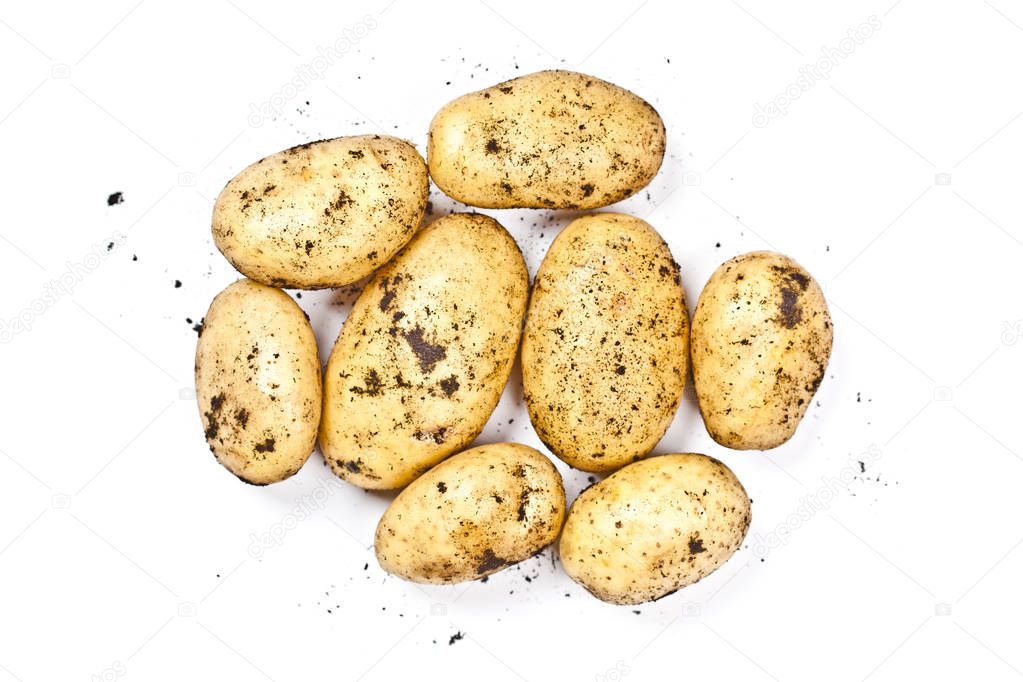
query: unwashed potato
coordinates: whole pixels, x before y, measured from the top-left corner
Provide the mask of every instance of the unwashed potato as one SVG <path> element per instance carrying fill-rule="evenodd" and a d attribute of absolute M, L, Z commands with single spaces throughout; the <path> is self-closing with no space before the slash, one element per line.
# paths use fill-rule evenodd
<path fill-rule="evenodd" d="M 707 430 L 717 443 L 735 449 L 769 449 L 784 443 L 794 434 L 823 378 L 832 348 L 833 328 L 825 297 L 818 283 L 794 260 L 778 253 L 760 251 L 738 256 L 719 266 L 703 289 L 694 315 L 692 331 L 692 356 L 696 394 Z"/>
<path fill-rule="evenodd" d="M 262 485 L 288 478 L 299 470 L 314 448 L 321 409 L 320 365 L 313 332 L 303 312 L 293 300 L 280 290 L 244 279 L 231 284 L 214 299 L 207 313 L 197 346 L 195 364 L 196 395 L 206 439 L 217 460 L 240 479 L 251 484 Z"/>
<path fill-rule="evenodd" d="M 535 431 L 552 452 L 573 467 L 594 472 L 612 471 L 649 453 L 670 425 L 682 395 L 688 365 L 688 314 L 678 266 L 664 240 L 643 220 L 620 214 L 602 213 L 576 219 L 554 240 L 536 275 L 522 343 L 522 369 L 526 405 Z"/>
<path fill-rule="evenodd" d="M 720 567 L 739 547 L 751 522 L 751 503 L 746 492 L 729 467 L 714 459 L 700 454 L 674 454 L 659 456 L 631 464 L 582 492 L 572 505 L 563 530 L 559 548 L 562 565 L 569 576 L 601 600 L 617 604 L 635 604 L 658 599 L 699 580 Z"/>
<path fill-rule="evenodd" d="M 475 448 L 451 457 L 416 480 L 400 493 L 383 515 L 376 530 L 375 549 L 380 565 L 388 572 L 412 581 L 424 583 L 455 583 L 484 577 L 531 556 L 555 540 L 564 520 L 565 498 L 561 476 L 549 459 L 530 447 L 512 443 L 499 443 Z"/>
<path fill-rule="evenodd" d="M 590 209 L 609 205 L 633 195 L 649 183 L 661 165 L 665 148 L 665 126 L 652 105 L 625 89 L 585 74 L 566 71 L 543 71 L 518 78 L 461 97 L 445 105 L 431 122 L 428 146 L 429 173 L 438 187 L 455 199 L 474 206 L 497 208 L 521 207 Z"/>
<path fill-rule="evenodd" d="M 483 428 L 500 397 L 513 364 L 527 299 L 528 279 L 523 257 L 511 236 L 494 220 L 483 215 L 457 214 L 442 217 L 418 233 L 408 246 L 374 276 L 358 299 L 335 344 L 326 369 L 320 443 L 327 462 L 339 476 L 361 487 L 384 489 L 403 487 L 437 462 L 467 446 Z"/>
<path fill-rule="evenodd" d="M 311 289 L 342 286 L 363 278 L 385 262 L 411 239 L 423 216 L 428 194 L 428 177 L 424 161 L 412 145 L 400 139 L 376 135 L 327 139 L 302 145 L 268 156 L 238 173 L 221 192 L 214 207 L 212 228 L 215 244 L 236 269 L 253 280 L 279 287 Z"/>

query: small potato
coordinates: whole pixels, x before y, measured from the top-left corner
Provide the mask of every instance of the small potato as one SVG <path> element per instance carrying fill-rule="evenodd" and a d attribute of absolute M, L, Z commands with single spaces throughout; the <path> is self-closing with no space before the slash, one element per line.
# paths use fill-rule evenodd
<path fill-rule="evenodd" d="M 388 572 L 409 580 L 422 583 L 456 583 L 484 577 L 531 556 L 555 540 L 561 528 L 565 510 L 565 497 L 561 476 L 549 459 L 530 447 L 512 443 L 500 443 L 478 447 L 453 456 L 416 480 L 398 495 L 380 520 L 375 537 L 375 551 L 381 567 Z"/>
<path fill-rule="evenodd" d="M 441 218 L 419 232 L 409 245 L 375 275 L 358 299 L 335 344 L 325 372 L 324 410 L 320 436 L 321 449 L 332 470 L 347 481 L 365 488 L 390 489 L 402 487 L 446 457 L 465 448 L 483 428 L 498 401 L 510 373 L 517 348 L 528 291 L 528 277 L 523 257 L 511 236 L 494 220 L 483 215 L 455 214 Z"/>
<path fill-rule="evenodd" d="M 825 297 L 818 283 L 794 260 L 778 253 L 760 251 L 738 256 L 719 266 L 703 289 L 694 315 L 692 333 L 692 357 L 696 395 L 707 430 L 717 443 L 735 449 L 770 449 L 787 441 L 795 432 L 823 378 L 831 352 L 833 328 Z"/>
<path fill-rule="evenodd" d="M 413 235 L 423 217 L 428 193 L 428 177 L 424 161 L 412 145 L 400 139 L 376 135 L 327 139 L 302 145 L 268 156 L 240 172 L 221 192 L 214 207 L 212 227 L 215 244 L 236 269 L 253 280 L 279 287 L 310 289 L 342 286 L 359 280 L 390 259 Z"/>
<path fill-rule="evenodd" d="M 537 434 L 552 452 L 573 467 L 594 472 L 612 471 L 651 452 L 674 418 L 682 395 L 688 364 L 688 315 L 679 270 L 668 247 L 654 229 L 642 220 L 621 214 L 603 213 L 575 219 L 553 242 L 536 275 L 522 343 L 522 369 L 526 406 Z"/>
<path fill-rule="evenodd" d="M 726 465 L 701 454 L 670 454 L 631 464 L 582 492 L 571 507 L 560 542 L 560 558 L 566 573 L 600 600 L 617 604 L 636 604 L 661 598 L 706 576 L 723 564 L 739 547 L 751 522 L 751 503 L 743 487 Z"/>
<path fill-rule="evenodd" d="M 263 485 L 288 478 L 299 470 L 314 448 L 321 409 L 320 366 L 313 332 L 303 312 L 293 300 L 280 290 L 243 279 L 229 286 L 214 299 L 207 313 L 197 346 L 195 364 L 196 396 L 207 442 L 218 461 L 241 480 L 256 485 Z"/>
<path fill-rule="evenodd" d="M 438 187 L 455 199 L 477 207 L 590 209 L 606 206 L 633 195 L 649 183 L 661 165 L 665 149 L 665 126 L 652 105 L 625 89 L 593 77 L 568 71 L 545 71 L 520 77 L 461 97 L 445 105 L 431 122 L 428 146 L 429 173 Z"/>

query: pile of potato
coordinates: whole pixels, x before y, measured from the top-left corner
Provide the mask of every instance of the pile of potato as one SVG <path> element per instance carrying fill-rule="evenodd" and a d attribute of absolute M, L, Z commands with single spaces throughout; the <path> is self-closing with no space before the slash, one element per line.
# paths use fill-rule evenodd
<path fill-rule="evenodd" d="M 468 205 L 489 208 L 597 209 L 631 196 L 650 183 L 663 161 L 666 129 L 654 108 L 629 91 L 584 74 L 552 70 L 525 76 L 456 99 L 441 109 L 431 123 L 426 163 L 409 142 L 375 134 L 302 144 L 255 162 L 230 181 L 216 200 L 212 228 L 216 245 L 246 278 L 227 287 L 211 304 L 196 350 L 196 391 L 206 440 L 218 461 L 242 481 L 263 486 L 292 476 L 318 444 L 333 472 L 365 489 L 402 489 L 377 525 L 375 549 L 382 568 L 409 581 L 447 583 L 481 578 L 537 553 L 560 536 L 560 557 L 567 574 L 601 600 L 625 605 L 658 599 L 711 573 L 737 551 L 751 522 L 750 498 L 732 471 L 720 461 L 700 454 L 673 454 L 644 459 L 662 438 L 679 406 L 691 362 L 703 422 L 715 441 L 731 449 L 771 449 L 790 439 L 822 380 L 831 350 L 832 326 L 823 293 L 811 275 L 790 258 L 770 251 L 745 254 L 722 264 L 703 289 L 691 322 L 677 262 L 656 230 L 641 219 L 618 213 L 593 213 L 576 219 L 555 238 L 530 288 L 526 266 L 516 242 L 495 219 L 471 212 L 446 215 L 421 230 L 431 178 L 446 194 Z M 577 470 L 611 474 L 582 493 L 567 512 L 562 476 L 545 455 L 523 444 L 501 443 L 466 449 L 483 429 L 507 381 L 520 351 L 525 401 L 533 427 L 549 451 Z M 313 332 L 303 311 L 280 287 L 310 289 L 345 286 L 373 273 L 339 335 L 322 376 Z"/>

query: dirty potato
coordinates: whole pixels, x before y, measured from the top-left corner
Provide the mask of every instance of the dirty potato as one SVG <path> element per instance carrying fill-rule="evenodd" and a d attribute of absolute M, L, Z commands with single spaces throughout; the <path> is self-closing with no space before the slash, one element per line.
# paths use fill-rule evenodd
<path fill-rule="evenodd" d="M 384 263 L 409 241 L 423 217 L 428 193 L 428 177 L 424 161 L 412 145 L 400 139 L 376 135 L 325 139 L 275 153 L 244 169 L 228 183 L 217 198 L 213 214 L 212 228 L 215 244 L 236 269 L 253 280 L 279 287 L 311 289 L 342 286 L 363 278 Z"/>
<path fill-rule="evenodd" d="M 791 438 L 823 379 L 831 351 L 833 332 L 830 314 L 821 287 L 797 262 L 781 254 L 762 251 L 738 256 L 719 266 L 701 293 L 694 316 L 692 331 L 692 358 L 696 393 L 707 430 L 717 443 L 735 449 L 770 449 Z"/>
<path fill-rule="evenodd" d="M 321 409 L 320 365 L 313 332 L 304 314 L 295 302 L 280 290 L 243 279 L 229 286 L 214 299 L 207 313 L 196 350 L 195 369 L 196 396 L 207 442 L 218 461 L 241 480 L 258 485 L 280 481 L 296 473 L 314 448 Z"/>
<path fill-rule="evenodd" d="M 424 471 L 470 443 L 482 429 L 498 401 L 513 364 L 527 298 L 528 282 L 524 258 L 510 235 L 495 220 L 481 215 L 455 214 L 441 218 L 419 232 L 406 248 L 375 275 L 358 299 L 335 344 L 325 372 L 324 411 L 319 443 L 328 463 L 339 476 L 361 487 L 385 489 L 405 486 Z"/>
<path fill-rule="evenodd" d="M 589 209 L 606 206 L 633 195 L 649 183 L 661 165 L 665 148 L 665 126 L 652 105 L 625 89 L 585 74 L 566 71 L 545 71 L 517 78 L 459 98 L 442 107 L 431 123 L 428 146 L 429 173 L 438 187 L 451 197 L 474 206 L 498 208 L 516 207 Z"/>
<path fill-rule="evenodd" d="M 738 549 L 751 522 L 751 503 L 745 490 L 728 467 L 713 458 L 697 454 L 674 454 L 659 456 L 631 464 L 581 493 L 569 510 L 559 547 L 562 565 L 569 576 L 601 600 L 617 604 L 635 604 L 659 599 L 712 573 Z"/>
<path fill-rule="evenodd" d="M 555 540 L 561 528 L 565 510 L 565 498 L 561 476 L 550 460 L 532 448 L 514 443 L 500 443 L 478 447 L 453 456 L 416 480 L 400 493 L 384 514 L 376 530 L 375 549 L 378 560 L 383 569 L 408 580 L 424 583 L 455 583 L 484 577 L 531 556 Z"/>
<path fill-rule="evenodd" d="M 669 248 L 653 228 L 639 218 L 603 212 L 574 220 L 553 242 L 535 278 L 522 344 L 522 370 L 526 404 L 534 429 L 549 449 L 572 467 L 595 472 L 612 471 L 649 453 L 670 425 L 682 395 L 688 364 L 688 314 L 678 266 L 673 260 Z"/>

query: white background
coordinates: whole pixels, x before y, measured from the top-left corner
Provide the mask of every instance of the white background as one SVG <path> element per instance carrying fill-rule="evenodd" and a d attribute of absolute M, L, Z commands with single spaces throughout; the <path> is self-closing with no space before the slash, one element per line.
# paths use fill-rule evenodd
<path fill-rule="evenodd" d="M 721 2 L 487 3 L 140 2 L 110 3 L 6 4 L 0 12 L 0 139 L 4 216 L 0 223 L 3 343 L 0 358 L 0 680 L 104 680 L 597 679 L 1011 679 L 1023 675 L 1020 487 L 1023 477 L 1019 382 L 1022 367 L 1023 145 L 1023 7 L 1010 1 L 816 3 Z M 389 498 L 340 484 L 315 453 L 300 475 L 267 489 L 244 486 L 214 462 L 204 442 L 190 384 L 197 322 L 215 294 L 237 276 L 210 243 L 211 201 L 231 175 L 265 154 L 321 137 L 378 131 L 408 137 L 423 151 L 429 118 L 455 95 L 554 65 L 576 68 L 623 85 L 653 102 L 667 123 L 669 155 L 648 191 L 614 208 L 647 218 L 667 238 L 681 266 L 691 308 L 714 267 L 739 252 L 771 247 L 795 257 L 824 284 L 835 322 L 835 346 L 827 377 L 794 439 L 770 453 L 726 451 L 708 439 L 690 392 L 658 452 L 699 451 L 721 458 L 734 469 L 756 502 L 746 546 L 716 573 L 669 598 L 633 609 L 602 604 L 564 576 L 550 550 L 483 583 L 424 588 L 386 576 L 372 557 L 372 531 Z M 568 212 L 491 211 L 519 240 L 532 274 Z M 518 369 L 480 441 L 515 440 L 539 446 L 524 415 Z M 325 359 L 355 292 L 303 295 Z M 794 87 L 786 113 L 754 126 L 755 107 L 773 101 L 826 53 L 832 54 L 830 78 Z M 841 41 L 874 15 L 875 28 L 849 51 Z M 570 500 L 588 483 L 586 475 L 563 468 Z M 316 55 L 348 35 L 326 70 Z M 433 190 L 434 216 L 459 208 Z M 295 93 L 296 69 L 319 74 Z M 106 206 L 114 191 L 124 192 L 124 204 Z M 252 114 L 271 100 L 277 113 Z"/>

